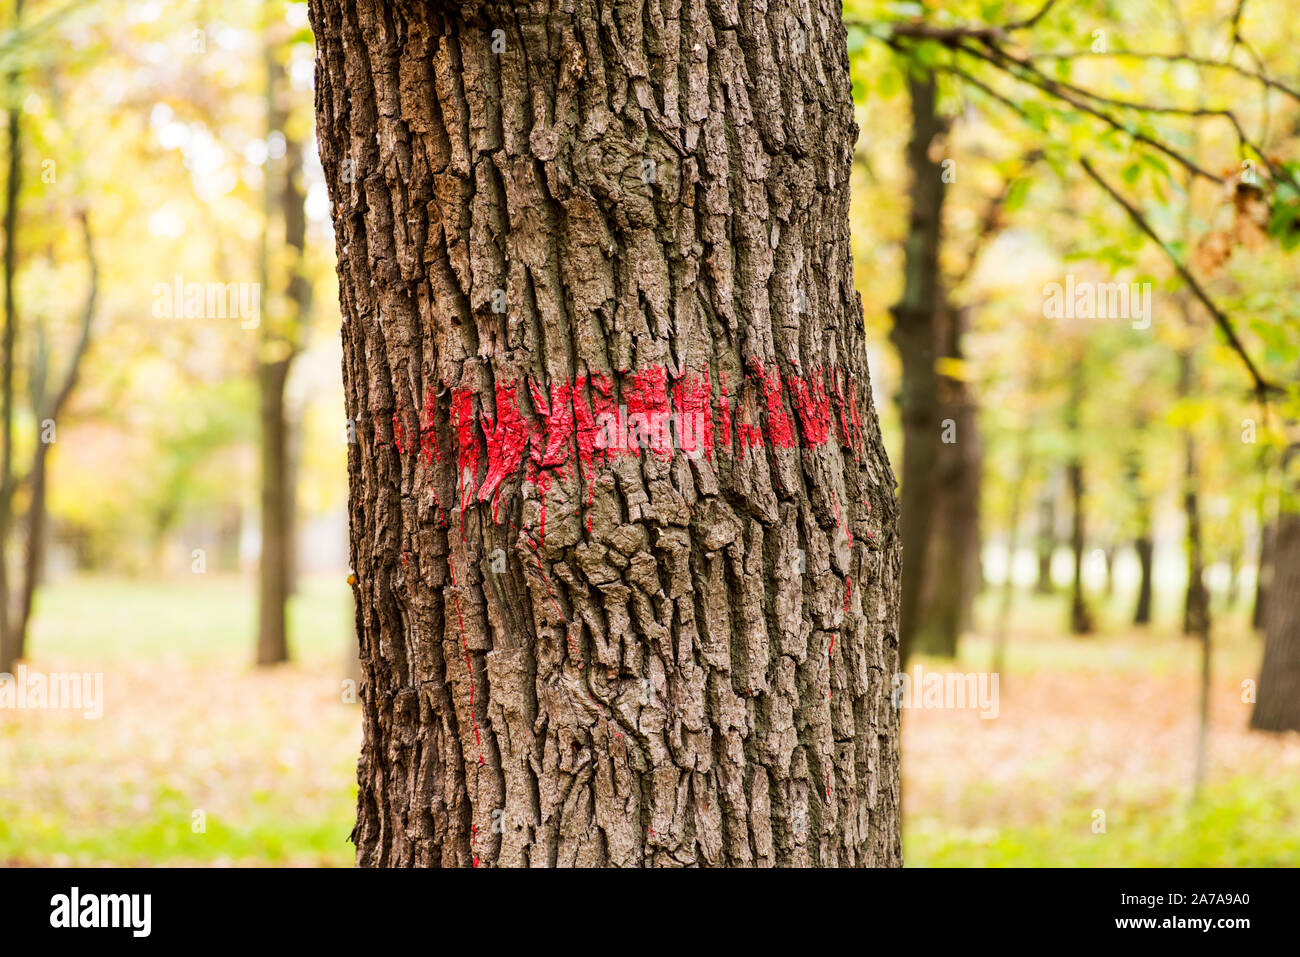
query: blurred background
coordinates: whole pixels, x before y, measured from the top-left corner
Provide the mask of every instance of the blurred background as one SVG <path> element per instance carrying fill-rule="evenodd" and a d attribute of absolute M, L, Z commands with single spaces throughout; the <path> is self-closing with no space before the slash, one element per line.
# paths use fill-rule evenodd
<path fill-rule="evenodd" d="M 904 445 L 925 450 L 925 560 L 913 575 L 908 668 L 999 675 L 996 718 L 970 708 L 910 707 L 903 712 L 904 857 L 908 865 L 1251 865 L 1300 863 L 1300 733 L 1250 730 L 1264 648 L 1272 533 L 1294 495 L 1285 467 L 1300 352 L 1293 228 L 1300 129 L 1295 24 L 1286 1 L 1056 3 L 1012 49 L 1089 53 L 1034 60 L 1055 90 L 891 24 L 1011 23 L 1036 4 L 847 2 L 845 10 L 859 126 L 851 217 L 875 400 L 896 472 L 905 480 Z M 0 13 L 5 318 L 0 499 L 4 646 L 0 669 L 103 675 L 103 717 L 70 710 L 0 707 L 0 864 L 350 865 L 359 727 L 346 528 L 346 448 L 333 236 L 313 125 L 313 49 L 305 2 L 7 2 Z M 1097 317 L 1052 308 L 1049 287 L 1150 284 L 1150 314 Z M 913 316 L 912 253 L 926 228 L 938 229 L 939 257 L 925 277 L 929 350 L 916 351 L 900 317 Z M 1183 263 L 1241 341 L 1236 351 L 1173 263 Z M 921 425 L 900 412 L 900 401 L 926 405 Z M 1280 388 L 1262 403 L 1252 374 Z M 1213 174 L 1198 177 L 1170 152 Z"/>

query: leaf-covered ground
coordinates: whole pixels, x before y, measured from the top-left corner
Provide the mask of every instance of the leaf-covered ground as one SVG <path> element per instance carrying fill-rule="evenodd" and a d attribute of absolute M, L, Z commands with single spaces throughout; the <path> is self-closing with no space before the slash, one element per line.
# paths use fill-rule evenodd
<path fill-rule="evenodd" d="M 43 671 L 102 671 L 105 715 L 98 721 L 55 711 L 0 711 L 0 862 L 15 864 L 350 865 L 354 764 L 360 729 L 357 707 L 341 700 L 349 598 L 343 582 L 309 581 L 291 607 L 295 664 L 262 672 L 250 667 L 254 610 L 249 584 L 212 575 L 166 584 L 81 579 L 52 585 L 42 596 L 30 665 Z M 1241 681 L 1255 678 L 1261 646 L 1234 615 L 1227 617 L 1216 635 L 1209 773 L 1200 801 L 1191 801 L 1199 648 L 1165 628 L 1077 640 L 1058 634 L 1059 606 L 1040 600 L 1024 606 L 1014 623 L 996 720 L 982 720 L 976 711 L 909 709 L 904 714 L 905 859 L 909 865 L 1300 865 L 1300 737 L 1249 733 Z M 992 653 L 987 639 L 969 636 L 956 669 L 984 671 Z M 1104 812 L 1105 832 L 1093 832 L 1098 810 Z"/>

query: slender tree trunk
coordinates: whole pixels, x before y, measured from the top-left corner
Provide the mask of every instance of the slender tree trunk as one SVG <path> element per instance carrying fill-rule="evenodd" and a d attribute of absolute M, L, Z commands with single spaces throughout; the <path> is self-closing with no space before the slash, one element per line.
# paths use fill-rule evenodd
<path fill-rule="evenodd" d="M 289 660 L 286 620 L 286 606 L 289 593 L 289 515 L 286 423 L 284 417 L 284 390 L 290 363 L 285 359 L 259 364 L 261 476 L 261 546 L 259 566 L 258 638 L 256 660 L 258 665 L 277 664 Z"/>
<path fill-rule="evenodd" d="M 1073 560 L 1073 577 L 1071 594 L 1070 623 L 1072 633 L 1078 635 L 1090 633 L 1093 629 L 1092 616 L 1087 604 L 1083 581 L 1084 552 L 1086 543 L 1085 522 L 1085 483 L 1080 419 L 1083 396 L 1083 368 L 1082 355 L 1077 355 L 1072 366 L 1069 397 L 1066 411 L 1067 429 L 1072 437 L 1074 447 L 1067 465 L 1067 481 L 1070 492 L 1071 518 L 1071 545 Z"/>
<path fill-rule="evenodd" d="M 1151 618 L 1153 591 L 1153 567 L 1154 545 L 1148 523 L 1135 542 L 1135 548 L 1140 568 L 1140 577 L 1138 594 L 1133 624 L 1141 626 L 1149 625 Z"/>
<path fill-rule="evenodd" d="M 352 559 L 364 673 L 356 855 L 361 865 L 899 865 L 898 713 L 893 706 L 900 562 L 894 484 L 873 411 L 848 233 L 849 173 L 855 135 L 844 32 L 838 3 L 688 4 L 671 20 L 653 8 L 580 0 L 567 7 L 525 3 L 405 4 L 312 2 L 320 147 L 334 205 L 343 322 L 346 416 L 364 426 L 349 454 Z"/>
<path fill-rule="evenodd" d="M 1128 450 L 1126 457 L 1126 483 L 1130 496 L 1137 526 L 1137 533 L 1134 544 L 1140 571 L 1137 601 L 1133 619 L 1134 625 L 1143 626 L 1150 624 L 1153 595 L 1153 566 L 1154 548 L 1151 501 L 1144 489 L 1142 481 L 1143 458 L 1143 443 L 1148 431 L 1149 418 L 1140 410 L 1134 421 L 1133 431 L 1136 441 Z"/>
<path fill-rule="evenodd" d="M 1188 566 L 1188 582 L 1185 596 L 1183 629 L 1185 635 L 1200 638 L 1208 635 L 1210 626 L 1209 613 L 1209 594 L 1204 582 L 1203 565 L 1203 550 L 1199 508 L 1199 482 L 1196 441 L 1189 428 L 1184 433 L 1184 453 L 1183 504 L 1186 523 L 1186 542 Z M 1193 361 L 1190 351 L 1181 351 L 1179 357 L 1180 368 L 1179 397 L 1188 397 L 1192 392 Z"/>
<path fill-rule="evenodd" d="M 905 244 L 905 283 L 900 301 L 892 307 L 893 321 L 891 337 L 899 352 L 903 373 L 898 401 L 904 433 L 902 492 L 903 593 L 900 615 L 900 640 L 904 663 L 917 643 L 923 626 L 923 611 L 938 473 L 941 421 L 935 365 L 942 311 L 946 308 L 938 257 L 942 232 L 942 212 L 945 189 L 940 158 L 932 156 L 932 144 L 947 131 L 947 124 L 936 110 L 937 88 L 934 76 L 909 77 L 913 133 L 906 153 L 912 178 L 909 231 Z M 951 642 L 941 639 L 924 642 L 930 646 L 955 645 L 955 636 Z"/>

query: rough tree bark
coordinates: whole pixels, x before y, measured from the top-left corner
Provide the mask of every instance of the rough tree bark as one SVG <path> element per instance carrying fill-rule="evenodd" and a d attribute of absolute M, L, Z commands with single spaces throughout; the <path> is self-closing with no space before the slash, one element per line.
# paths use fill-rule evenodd
<path fill-rule="evenodd" d="M 348 418 L 361 422 L 349 451 L 351 548 L 364 672 L 356 858 L 361 865 L 899 865 L 896 669 L 900 562 L 894 484 L 871 401 L 859 301 L 853 289 L 848 223 L 850 161 L 856 133 L 840 4 L 628 3 L 347 3 L 313 0 L 320 148 L 334 204 Z"/>

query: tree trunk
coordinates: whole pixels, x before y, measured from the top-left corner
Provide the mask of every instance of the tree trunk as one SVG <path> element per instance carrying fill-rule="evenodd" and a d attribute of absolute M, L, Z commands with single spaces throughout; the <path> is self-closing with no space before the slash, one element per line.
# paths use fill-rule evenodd
<path fill-rule="evenodd" d="M 359 865 L 899 865 L 898 711 L 893 707 L 900 563 L 894 483 L 871 402 L 860 303 L 853 289 L 847 213 L 855 124 L 839 4 L 688 4 L 672 19 L 651 8 L 579 0 L 574 4 L 313 2 L 320 148 L 335 210 L 348 417 L 364 426 L 349 450 L 351 546 L 364 672 L 356 850 Z"/>
<path fill-rule="evenodd" d="M 1265 612 L 1265 647 L 1257 690 L 1257 701 L 1251 717 L 1251 728 L 1270 731 L 1300 730 L 1300 513 L 1284 510 L 1273 523 L 1273 579 L 1268 592 L 1268 601 Z"/>
<path fill-rule="evenodd" d="M 1086 545 L 1084 496 L 1085 484 L 1080 416 L 1083 397 L 1083 357 L 1078 353 L 1072 365 L 1069 396 L 1066 409 L 1067 429 L 1073 440 L 1073 449 L 1067 465 L 1067 480 L 1070 492 L 1071 516 L 1071 545 L 1073 560 L 1073 578 L 1071 594 L 1070 619 L 1071 632 L 1076 635 L 1088 634 L 1093 630 L 1092 616 L 1087 604 L 1083 581 L 1084 550 Z"/>
<path fill-rule="evenodd" d="M 1190 428 L 1184 431 L 1184 455 L 1183 504 L 1186 522 L 1188 573 L 1188 582 L 1185 597 L 1183 631 L 1186 636 L 1204 638 L 1208 636 L 1210 625 L 1209 593 L 1204 581 L 1202 540 L 1199 509 L 1199 483 L 1196 442 Z M 1193 358 L 1188 350 L 1179 353 L 1180 374 L 1179 397 L 1184 398 L 1191 394 L 1193 382 Z"/>
<path fill-rule="evenodd" d="M 905 281 L 901 299 L 892 307 L 893 321 L 891 339 L 899 350 L 902 372 L 898 402 L 904 433 L 902 496 L 903 589 L 900 616 L 901 658 L 905 663 L 922 630 L 928 565 L 927 554 L 931 544 L 940 441 L 941 417 L 935 366 L 944 293 L 938 258 L 942 232 L 942 209 L 945 190 L 940 159 L 932 155 L 932 144 L 946 132 L 947 125 L 936 110 L 937 86 L 933 76 L 908 76 L 912 116 L 912 135 L 906 152 L 911 176 L 911 205 L 908 235 L 905 242 Z"/>
<path fill-rule="evenodd" d="M 286 620 L 286 605 L 289 594 L 289 516 L 286 424 L 284 416 L 284 389 L 290 364 L 287 359 L 259 364 L 261 472 L 261 544 L 259 570 L 258 633 L 256 663 L 261 666 L 282 663 L 289 659 Z"/>
<path fill-rule="evenodd" d="M 1134 619 L 1134 625 L 1144 626 L 1150 624 L 1153 593 L 1153 566 L 1154 544 L 1148 521 L 1144 525 L 1144 529 L 1135 542 L 1135 547 L 1140 567 L 1140 581 Z"/>
<path fill-rule="evenodd" d="M 275 40 L 267 36 L 268 109 L 268 135 L 279 130 L 285 137 L 285 152 L 278 192 L 279 212 L 284 228 L 284 245 L 289 254 L 290 270 L 286 286 L 287 316 L 274 311 L 261 322 L 262 353 L 259 365 L 261 441 L 261 517 L 262 541 L 259 574 L 257 665 L 271 665 L 289 660 L 287 635 L 286 606 L 293 589 L 294 476 L 290 461 L 290 424 L 286 416 L 285 387 L 310 309 L 311 284 L 301 269 L 307 234 L 303 191 L 298 181 L 302 170 L 302 143 L 290 132 L 287 109 L 282 101 L 284 69 L 275 51 Z M 272 173 L 277 164 L 267 159 L 267 229 L 269 233 L 275 185 Z M 270 276 L 265 261 L 269 253 L 263 248 L 264 276 Z"/>
<path fill-rule="evenodd" d="M 938 377 L 940 440 L 936 448 L 935 475 L 928 511 L 932 516 L 926 573 L 922 582 L 922 601 L 915 641 L 916 651 L 941 657 L 955 658 L 961 633 L 967 624 L 980 577 L 979 560 L 979 491 L 981 456 L 976 410 L 966 384 L 957 378 Z M 966 310 L 947 308 L 943 310 L 941 337 L 944 356 L 958 360 L 962 359 L 960 343 L 966 321 Z M 906 528 L 906 511 L 902 519 Z"/>

